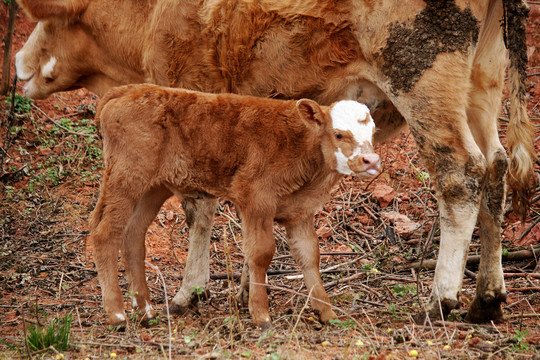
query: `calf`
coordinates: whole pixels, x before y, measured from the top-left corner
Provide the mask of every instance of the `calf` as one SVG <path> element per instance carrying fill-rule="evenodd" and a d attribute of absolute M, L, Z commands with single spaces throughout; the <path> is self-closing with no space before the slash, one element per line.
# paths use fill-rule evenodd
<path fill-rule="evenodd" d="M 145 233 L 164 201 L 174 194 L 184 199 L 228 199 L 235 203 L 242 220 L 245 259 L 249 269 L 249 310 L 254 323 L 266 327 L 270 322 L 265 274 L 275 251 L 272 229 L 273 219 L 286 227 L 292 254 L 302 269 L 313 307 L 318 311 L 322 322 L 336 318 L 319 275 L 319 250 L 314 228 L 314 212 L 328 199 L 331 190 L 343 175 L 354 174 L 371 177 L 377 173 L 380 158 L 372 151 L 372 139 L 375 126 L 366 106 L 350 100 L 337 102 L 332 107 L 320 106 L 312 100 L 285 101 L 229 94 L 218 95 L 149 85 L 132 85 L 111 89 L 101 102 L 96 116 L 101 125 L 105 168 L 101 194 L 91 220 L 91 236 L 94 242 L 96 263 L 108 322 L 116 325 L 125 321 L 122 296 L 117 279 L 117 257 L 119 249 L 123 250 L 134 308 L 142 308 L 145 319 L 154 317 L 144 273 Z"/>

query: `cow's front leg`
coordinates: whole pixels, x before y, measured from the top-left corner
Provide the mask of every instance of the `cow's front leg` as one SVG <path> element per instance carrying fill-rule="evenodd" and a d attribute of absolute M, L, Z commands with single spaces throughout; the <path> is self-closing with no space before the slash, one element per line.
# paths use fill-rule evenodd
<path fill-rule="evenodd" d="M 182 203 L 186 216 L 186 221 L 189 228 L 189 244 L 188 255 L 181 288 L 174 297 L 168 311 L 177 314 L 181 314 L 196 307 L 201 297 L 207 296 L 207 292 L 206 288 L 209 281 L 210 274 L 209 265 L 209 250 L 212 225 L 214 214 L 217 207 L 217 198 L 200 197 L 196 198 L 185 198 Z"/>
<path fill-rule="evenodd" d="M 264 330 L 271 326 L 271 321 L 269 313 L 269 306 L 266 285 L 266 273 L 275 252 L 275 242 L 273 236 L 273 216 L 257 216 L 253 214 L 247 214 L 244 212 L 242 228 L 244 233 L 244 252 L 249 271 L 249 310 L 253 323 Z"/>
<path fill-rule="evenodd" d="M 305 282 L 312 306 L 318 312 L 321 322 L 325 323 L 332 319 L 336 319 L 338 317 L 331 308 L 329 298 L 323 286 L 319 271 L 320 254 L 317 237 L 314 230 L 313 214 L 300 221 L 286 225 L 291 253 L 301 268 L 303 273 Z"/>
<path fill-rule="evenodd" d="M 173 194 L 163 187 L 158 189 L 154 189 L 145 194 L 137 204 L 126 227 L 124 241 L 122 245 L 127 270 L 127 274 L 129 285 L 129 296 L 131 296 L 133 308 L 140 321 L 147 326 L 148 320 L 156 317 L 156 313 L 152 308 L 145 273 L 145 238 L 146 232 L 165 200 Z"/>
<path fill-rule="evenodd" d="M 430 303 L 426 306 L 426 312 L 419 315 L 416 320 L 422 323 L 426 315 L 433 319 L 446 318 L 450 311 L 458 307 L 462 288 L 463 276 L 469 245 L 477 218 L 479 210 L 486 167 L 486 162 L 484 157 L 473 144 L 468 148 L 459 148 L 455 143 L 456 148 L 451 150 L 436 144 L 427 144 L 433 151 L 427 155 L 428 164 L 434 165 L 430 171 L 434 179 L 439 203 L 441 235 L 439 253 L 435 272 L 434 281 Z"/>

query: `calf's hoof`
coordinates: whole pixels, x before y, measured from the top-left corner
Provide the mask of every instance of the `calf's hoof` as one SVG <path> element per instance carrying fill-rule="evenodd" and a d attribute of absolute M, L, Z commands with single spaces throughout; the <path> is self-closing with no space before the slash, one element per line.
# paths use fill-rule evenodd
<path fill-rule="evenodd" d="M 125 315 L 126 314 L 118 314 L 108 317 L 107 325 L 108 329 L 113 330 L 111 331 L 123 332 L 126 330 L 127 326 L 127 319 Z"/>
<path fill-rule="evenodd" d="M 459 308 L 459 301 L 457 300 L 446 299 L 440 301 L 440 308 L 438 301 L 433 301 L 426 307 L 426 311 L 416 314 L 413 318 L 416 324 L 421 325 L 425 323 L 428 317 L 431 321 L 440 320 L 445 320 L 448 316 L 451 311 L 455 309 Z"/>
<path fill-rule="evenodd" d="M 505 302 L 507 297 L 506 293 L 502 293 L 494 294 L 493 292 L 489 292 L 481 296 L 477 295 L 471 304 L 465 320 L 474 323 L 483 323 L 492 321 L 497 322 L 501 322 L 503 319 L 503 313 L 501 304 Z"/>
<path fill-rule="evenodd" d="M 319 313 L 318 314 L 320 322 L 326 324 L 330 322 L 330 320 L 338 319 L 338 317 L 332 309 L 329 309 L 325 311 L 316 311 L 318 310 L 314 311 Z"/>
<path fill-rule="evenodd" d="M 265 332 L 271 329 L 272 327 L 272 323 L 270 321 L 266 321 L 259 324 L 258 327 L 262 332 Z"/>

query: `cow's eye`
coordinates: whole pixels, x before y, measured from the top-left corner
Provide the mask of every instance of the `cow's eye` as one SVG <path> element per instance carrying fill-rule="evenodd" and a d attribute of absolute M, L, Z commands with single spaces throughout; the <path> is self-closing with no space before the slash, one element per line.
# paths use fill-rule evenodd
<path fill-rule="evenodd" d="M 54 78 L 48 77 L 44 77 L 45 84 L 46 82 L 47 84 L 53 82 L 54 80 Z"/>
<path fill-rule="evenodd" d="M 335 135 L 336 139 L 341 140 L 343 137 L 343 135 L 339 133 Z"/>

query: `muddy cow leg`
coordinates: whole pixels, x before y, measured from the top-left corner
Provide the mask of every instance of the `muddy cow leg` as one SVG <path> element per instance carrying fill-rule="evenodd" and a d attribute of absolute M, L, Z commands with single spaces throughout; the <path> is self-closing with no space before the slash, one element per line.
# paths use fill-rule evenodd
<path fill-rule="evenodd" d="M 147 192 L 139 201 L 135 207 L 126 228 L 124 240 L 122 247 L 125 259 L 127 270 L 127 276 L 129 284 L 129 293 L 132 298 L 133 309 L 138 313 L 140 320 L 146 323 L 148 319 L 154 318 L 156 314 L 152 308 L 145 273 L 145 264 L 144 264 L 146 252 L 145 245 L 145 236 L 148 228 L 154 219 L 166 199 L 173 194 L 165 188 L 159 188 Z"/>
<path fill-rule="evenodd" d="M 307 290 L 310 295 L 312 307 L 318 312 L 321 322 L 327 322 L 332 319 L 336 319 L 337 317 L 331 308 L 329 298 L 323 286 L 319 271 L 319 266 L 320 254 L 318 240 L 314 230 L 313 215 L 312 215 L 300 221 L 293 224 L 287 224 L 286 226 L 291 252 L 296 261 L 302 269 Z"/>
<path fill-rule="evenodd" d="M 501 241 L 501 226 L 503 219 L 503 211 L 505 204 L 505 193 L 507 165 L 507 159 L 505 151 L 499 140 L 497 125 L 504 81 L 504 66 L 506 62 L 506 53 L 503 40 L 496 42 L 491 41 L 489 46 L 477 52 L 473 66 L 471 77 L 472 87 L 469 96 L 469 106 L 467 110 L 469 125 L 477 143 L 487 160 L 487 170 L 485 180 L 485 184 L 479 216 L 479 232 L 481 244 L 481 256 L 477 281 L 476 296 L 469 309 L 467 319 L 473 322 L 500 321 L 503 315 L 501 305 L 506 299 L 506 294 L 501 259 L 502 252 Z M 495 36 L 502 40 L 501 29 L 497 21 L 498 16 L 492 16 L 490 25 L 494 31 L 480 36 Z M 496 4 L 492 11 L 502 13 L 502 2 Z"/>
<path fill-rule="evenodd" d="M 468 126 L 466 108 L 470 74 L 472 63 L 468 58 L 468 54 L 454 53 L 439 54 L 430 69 L 425 70 L 412 89 L 391 95 L 391 99 L 396 107 L 404 116 L 417 143 L 420 155 L 432 178 L 439 204 L 441 233 L 440 247 L 430 302 L 426 308 L 426 312 L 419 315 L 415 320 L 424 321 L 426 314 L 433 319 L 447 316 L 451 310 L 458 307 L 462 285 L 464 269 L 469 244 L 479 211 L 486 166 L 486 161 Z"/>
<path fill-rule="evenodd" d="M 271 324 L 267 291 L 266 286 L 266 273 L 275 252 L 275 242 L 273 236 L 273 215 L 259 215 L 254 212 L 242 211 L 242 228 L 244 235 L 244 243 L 243 247 L 245 258 L 249 270 L 249 310 L 253 323 L 263 329 L 269 328 Z"/>
<path fill-rule="evenodd" d="M 209 265 L 209 255 L 210 239 L 214 214 L 217 207 L 217 199 L 206 197 L 184 197 L 182 203 L 186 216 L 186 221 L 189 228 L 189 244 L 188 255 L 182 285 L 180 289 L 174 297 L 169 308 L 170 313 L 181 314 L 196 307 L 201 295 L 198 290 L 203 289 L 203 296 L 207 296 L 206 288 L 209 281 L 210 274 Z"/>

